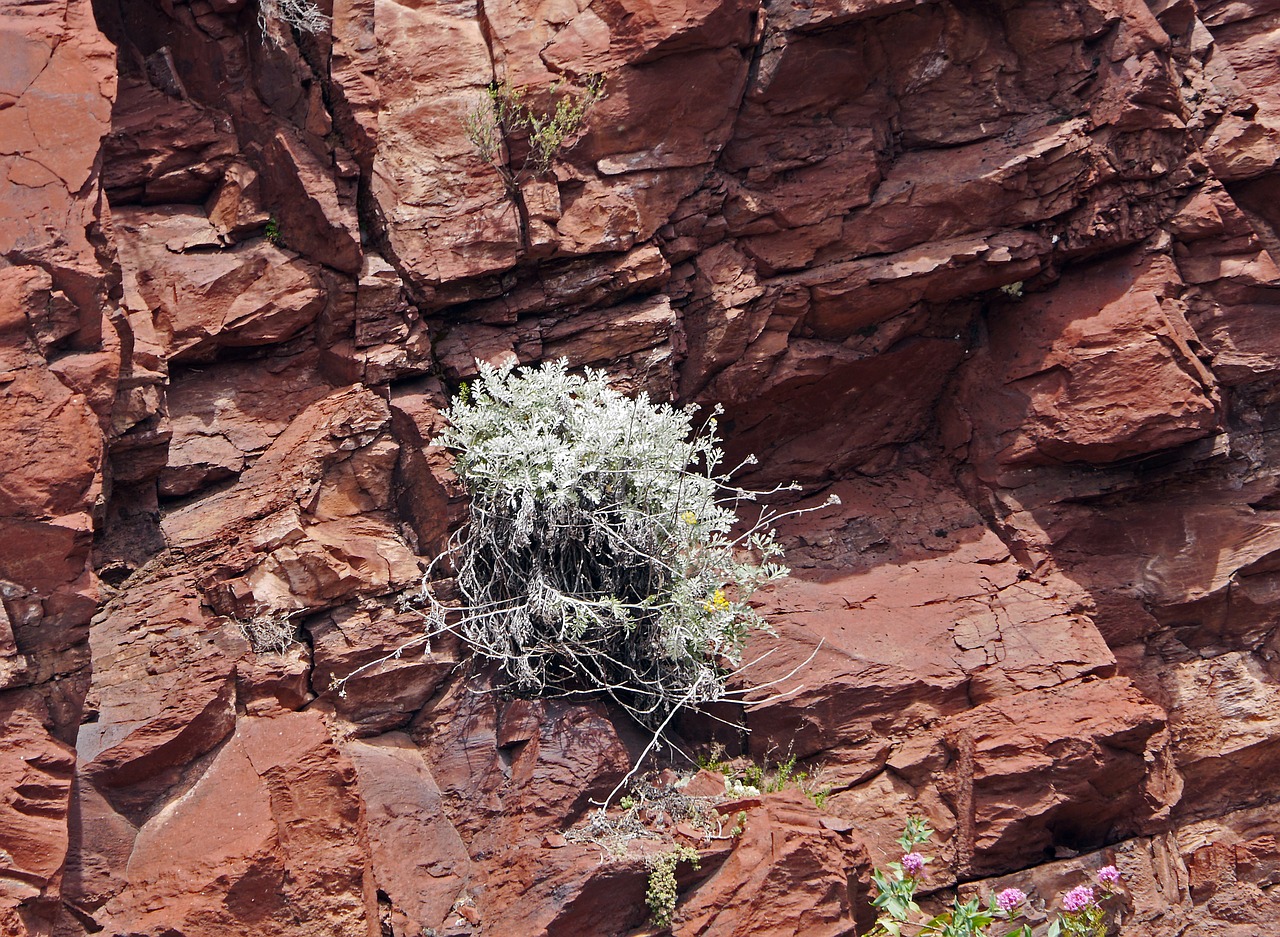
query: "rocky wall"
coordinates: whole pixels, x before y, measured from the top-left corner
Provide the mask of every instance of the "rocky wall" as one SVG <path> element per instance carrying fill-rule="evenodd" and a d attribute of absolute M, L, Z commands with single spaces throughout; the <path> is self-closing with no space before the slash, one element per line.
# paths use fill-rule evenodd
<path fill-rule="evenodd" d="M 757 599 L 777 634 L 757 639 L 737 686 L 754 704 L 683 720 L 674 737 L 682 750 L 776 761 L 793 754 L 829 791 L 822 808 L 790 789 L 749 801 L 740 837 L 670 831 L 703 853 L 699 871 L 681 870 L 676 935 L 855 935 L 868 927 L 868 867 L 887 860 L 907 814 L 925 815 L 939 832 L 931 887 L 968 894 L 1016 885 L 1048 897 L 1106 863 L 1125 873 L 1122 934 L 1257 937 L 1280 911 L 1280 630 L 1279 329 L 1280 6 L 1267 0 L 681 0 L 333 0 L 327 33 L 262 35 L 250 0 L 0 0 L 0 932 L 18 937 L 278 935 L 624 935 L 647 929 L 645 850 L 618 857 L 564 838 L 623 777 L 649 739 L 604 703 L 510 700 L 449 640 L 390 655 L 422 632 L 418 579 L 466 508 L 436 437 L 447 396 L 477 365 L 564 357 L 659 399 L 722 405 L 730 457 L 756 452 L 755 483 L 799 480 L 814 511 L 782 525 L 792 575 Z M 601 74 L 607 94 L 549 172 L 512 194 L 467 138 L 463 117 L 503 78 L 546 101 L 552 83 Z"/>

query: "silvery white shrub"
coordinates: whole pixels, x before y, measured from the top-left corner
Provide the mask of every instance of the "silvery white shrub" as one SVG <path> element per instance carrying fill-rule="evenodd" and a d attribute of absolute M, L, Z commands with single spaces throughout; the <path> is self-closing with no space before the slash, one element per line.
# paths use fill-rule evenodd
<path fill-rule="evenodd" d="M 470 518 L 439 559 L 452 564 L 463 608 L 447 608 L 430 592 L 431 569 L 424 580 L 433 631 L 454 630 L 480 655 L 496 661 L 513 691 L 523 695 L 571 695 L 604 691 L 644 724 L 655 726 L 677 709 L 723 698 L 728 671 L 740 665 L 747 634 L 766 625 L 747 600 L 759 586 L 786 575 L 767 513 L 741 531 L 736 509 L 755 494 L 732 485 L 723 471 L 714 415 L 695 431 L 692 410 L 653 403 L 645 393 L 632 399 L 610 388 L 602 371 L 572 374 L 563 360 L 533 368 L 497 369 L 481 363 L 479 376 L 445 411 L 451 426 L 438 441 L 457 453 L 456 470 L 471 497 Z"/>

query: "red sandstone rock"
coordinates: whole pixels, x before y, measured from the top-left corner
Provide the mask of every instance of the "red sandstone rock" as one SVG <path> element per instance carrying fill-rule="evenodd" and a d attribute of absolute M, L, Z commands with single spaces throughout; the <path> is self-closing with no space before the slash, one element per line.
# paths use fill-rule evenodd
<path fill-rule="evenodd" d="M 393 934 L 414 936 L 429 928 L 443 929 L 456 902 L 473 879 L 472 863 L 465 846 L 446 815 L 440 793 L 421 753 L 406 736 L 389 732 L 373 742 L 353 742 L 344 747 L 356 768 L 369 830 L 374 875 L 379 887 L 391 899 Z"/>
<path fill-rule="evenodd" d="M 654 932 L 644 926 L 648 911 L 644 901 L 648 868 L 640 855 L 606 860 L 595 846 L 575 846 L 542 852 L 533 857 L 526 853 L 523 861 L 509 853 L 503 856 L 486 884 L 484 894 L 499 890 L 504 895 L 521 896 L 516 902 L 503 901 L 488 908 L 478 901 L 476 909 L 459 908 L 460 915 L 471 909 L 481 932 L 531 932 L 556 937 L 570 937 L 575 934 L 628 935 Z M 677 878 L 678 885 L 686 885 L 692 874 L 684 863 Z"/>
<path fill-rule="evenodd" d="M 1185 295 L 1189 321 L 1205 345 L 1213 352 L 1213 370 L 1221 382 L 1231 385 L 1251 382 L 1274 370 L 1275 350 L 1269 330 L 1264 325 L 1273 300 L 1269 289 L 1276 276 L 1274 260 L 1263 247 L 1240 206 L 1221 187 L 1207 187 L 1174 218 L 1171 228 L 1178 241 L 1174 256 L 1184 279 L 1192 284 Z"/>
<path fill-rule="evenodd" d="M 560 834 L 614 788 L 647 740 L 600 703 L 508 701 L 447 641 L 390 659 L 331 693 L 332 682 L 415 637 L 417 613 L 391 610 L 462 513 L 445 455 L 430 447 L 450 382 L 469 377 L 475 359 L 530 362 L 557 356 L 607 367 L 625 389 L 725 404 L 730 452 L 762 455 L 758 477 L 838 482 L 846 504 L 785 525 L 795 575 L 759 600 L 777 624 L 776 652 L 742 677 L 746 688 L 790 673 L 805 688 L 740 714 L 753 758 L 798 754 L 832 786 L 825 819 L 796 794 L 762 798 L 738 847 L 706 849 L 701 873 L 682 872 L 678 933 L 846 933 L 867 922 L 864 845 L 881 862 L 908 812 L 925 813 L 939 830 L 935 884 L 1000 872 L 965 888 L 1034 884 L 1047 897 L 1110 860 L 1126 874 L 1125 933 L 1257 935 L 1274 919 L 1276 770 L 1274 436 L 1277 109 L 1274 12 L 1266 3 L 1103 0 L 1001 7 L 867 0 L 763 8 L 747 2 L 514 6 L 338 2 L 330 37 L 285 34 L 269 49 L 238 1 L 146 7 L 122 2 L 8 5 L 0 13 L 0 174 L 6 181 L 0 246 L 0 390 L 12 404 L 0 418 L 0 633 L 2 844 L 17 870 L 0 891 L 0 929 L 21 934 L 375 933 L 522 934 L 613 934 L 644 926 L 644 850 L 612 864 Z M 466 138 L 462 118 L 495 76 L 533 87 L 605 70 L 608 95 L 548 176 L 522 188 L 525 220 Z M 255 652 L 239 627 L 275 614 L 307 643 Z M 98 596 L 93 560 L 119 589 L 86 632 Z M 688 718 L 682 741 L 697 746 L 713 731 Z M 257 239 L 273 217 L 284 249 Z M 65 743 L 80 722 L 76 776 Z"/>
<path fill-rule="evenodd" d="M 217 746 L 236 727 L 234 661 L 244 650 L 244 640 L 235 629 L 214 620 L 203 607 L 190 576 L 174 576 L 161 566 L 136 580 L 134 587 L 110 606 L 89 639 L 97 665 L 88 703 L 94 719 L 81 727 L 76 749 L 82 772 L 121 813 L 137 823 L 164 791 L 178 782 L 186 765 Z"/>
<path fill-rule="evenodd" d="M 111 106 L 116 90 L 115 50 L 96 29 L 90 4 L 81 0 L 69 0 L 32 9 L 7 3 L 1 13 L 5 21 L 0 33 L 6 70 L 0 80 L 0 138 L 5 141 L 0 167 L 5 193 L 0 223 L 0 255 L 10 263 L 38 265 L 52 276 L 54 287 L 64 292 L 78 308 L 85 345 L 91 345 L 100 327 L 101 306 L 110 285 L 95 250 L 100 207 L 96 171 L 101 143 L 110 128 Z"/>
<path fill-rule="evenodd" d="M 745 717 L 756 759 L 783 751 L 820 764 L 823 783 L 836 787 L 831 803 L 884 849 L 899 831 L 904 813 L 924 809 L 951 840 L 955 863 L 987 871 L 1025 861 L 1049 836 L 1100 840 L 1119 816 L 1134 824 L 1168 810 L 1178 795 L 1168 790 L 1160 730 L 1166 717 L 1125 682 L 1076 683 L 1081 676 L 1111 674 L 1115 664 L 1088 617 L 1089 601 L 1061 576 L 1029 576 L 985 529 L 961 500 L 934 490 L 919 476 L 913 485 L 837 488 L 846 504 L 792 521 L 802 539 L 793 555 L 806 566 L 765 602 L 782 641 L 743 675 L 747 686 L 782 681 L 754 695 L 780 694 L 779 698 L 751 706 Z M 1018 789 L 1036 771 L 1063 772 L 1032 787 L 1067 793 L 1027 799 L 997 779 L 1008 777 Z M 1128 780 L 1093 797 L 1103 777 Z M 1000 713 L 977 730 L 966 727 L 985 712 Z M 853 570 L 828 564 L 861 554 Z M 747 656 L 758 656 L 774 643 L 761 640 Z M 1152 786 L 1146 800 L 1137 786 L 1119 793 L 1144 779 Z M 1051 758 L 1035 754 L 1043 744 L 1058 753 Z M 906 790 L 894 792 L 895 777 L 907 781 Z M 945 781 L 951 770 L 963 781 Z"/>
<path fill-rule="evenodd" d="M 494 77 L 479 21 L 456 16 L 443 5 L 408 6 L 390 2 L 376 11 L 376 41 L 384 48 L 414 48 L 413 56 L 381 59 L 375 77 L 384 103 L 377 115 L 378 144 L 371 175 L 371 191 L 384 216 L 389 246 L 399 265 L 423 285 L 494 272 L 512 266 L 519 243 L 516 208 L 506 196 L 496 171 L 484 164 L 463 130 L 462 117 L 472 109 L 485 104 L 484 86 Z"/>
<path fill-rule="evenodd" d="M 229 363 L 194 369 L 172 379 L 166 396 L 172 435 L 168 448 L 167 464 L 159 479 L 160 495 L 184 496 L 209 484 L 238 475 L 284 429 L 299 410 L 325 394 L 328 388 L 316 378 L 316 355 L 311 353 L 263 362 Z"/>
<path fill-rule="evenodd" d="M 341 163 L 336 167 L 318 157 L 314 150 L 294 132 L 280 130 L 266 143 L 261 160 L 261 171 L 264 184 L 275 196 L 280 236 L 283 244 L 343 273 L 354 274 L 360 270 L 361 252 L 358 226 L 351 187 Z"/>
<path fill-rule="evenodd" d="M 367 592 L 391 593 L 417 581 L 419 563 L 388 521 L 397 448 L 389 433 L 389 418 L 385 402 L 359 387 L 325 397 L 302 412 L 231 489 L 168 515 L 165 531 L 173 544 L 213 554 L 202 583 L 209 601 L 223 613 L 246 619 L 268 611 L 294 612 L 329 608 Z"/>
<path fill-rule="evenodd" d="M 95 28 L 89 3 L 71 3 L 0 5 L 0 268 L 0 459 L 0 792 L 0 931 L 20 937 L 49 934 L 56 918 L 71 836 L 69 807 L 76 764 L 71 742 L 82 716 L 87 680 L 86 629 L 100 595 L 89 559 L 95 519 L 105 493 L 102 468 L 119 372 L 120 347 L 109 333 L 103 345 L 104 302 L 119 279 L 105 265 L 106 244 L 99 225 L 105 214 L 96 174 L 116 83 L 114 51 Z"/>
<path fill-rule="evenodd" d="M 446 426 L 441 411 L 447 399 L 442 386 L 437 380 L 400 384 L 391 399 L 392 427 L 401 447 L 396 473 L 397 507 L 411 530 L 418 553 L 433 558 L 443 550 L 449 531 L 466 520 L 466 491 L 454 473 L 452 457 L 435 441 Z"/>
<path fill-rule="evenodd" d="M 722 866 L 679 905 L 675 935 L 745 935 L 765 932 L 782 935 L 845 935 L 853 932 L 853 909 L 850 903 L 849 882 L 864 859 L 848 836 L 830 831 L 820 823 L 821 813 L 802 794 L 792 791 L 769 796 L 761 807 L 748 813 L 743 833 Z"/>
<path fill-rule="evenodd" d="M 125 887 L 94 915 L 105 929 L 139 934 L 206 933 L 250 923 L 264 934 L 377 934 L 377 915 L 354 769 L 331 741 L 320 717 L 307 714 L 281 714 L 266 718 L 242 718 L 236 732 L 179 800 L 141 826 L 131 856 Z M 156 895 L 171 895 L 174 900 L 156 903 Z"/>
<path fill-rule="evenodd" d="M 803 758 L 823 750 L 857 776 L 878 768 L 895 742 L 910 739 L 924 725 L 978 703 L 1110 671 L 1114 660 L 1088 618 L 1088 599 L 1059 576 L 1030 577 L 962 499 L 917 474 L 903 482 L 834 486 L 844 503 L 789 521 L 800 541 L 790 555 L 800 568 L 765 598 L 763 606 L 782 639 L 753 641 L 744 658 L 748 661 L 772 651 L 743 672 L 744 687 L 780 682 L 747 698 L 784 694 L 779 699 L 750 706 L 745 720 L 752 729 L 751 750 L 760 758 L 771 745 Z"/>
<path fill-rule="evenodd" d="M 5 933 L 19 935 L 47 933 L 56 912 L 58 890 L 68 845 L 67 808 L 75 762 L 73 749 L 51 737 L 45 724 L 49 715 L 37 693 L 12 691 L 0 694 L 0 790 L 6 792 L 0 802 L 0 846 L 4 851 L 4 877 L 0 892 L 0 923 Z"/>
<path fill-rule="evenodd" d="M 136 269 L 151 271 L 150 282 L 139 282 L 139 292 L 155 316 L 171 361 L 210 360 L 219 348 L 272 344 L 291 338 L 314 321 L 324 304 L 324 291 L 313 266 L 264 242 L 220 251 L 218 234 L 202 212 L 174 208 L 165 212 L 121 210 L 114 216 L 126 261 Z"/>
<path fill-rule="evenodd" d="M 381 99 L 377 70 L 378 50 L 373 0 L 337 0 L 333 5 L 331 26 L 332 56 L 330 66 L 331 92 L 334 96 L 334 116 L 363 171 L 368 172 L 377 146 L 378 106 Z"/>
<path fill-rule="evenodd" d="M 236 139 L 215 115 L 187 98 L 168 94 L 139 78 L 123 79 L 112 110 L 112 131 L 104 147 L 103 183 L 115 205 L 139 202 L 147 204 L 198 203 L 208 197 L 237 152 Z"/>
<path fill-rule="evenodd" d="M 602 801 L 629 769 L 631 755 L 642 747 L 635 728 L 606 718 L 600 703 L 577 705 L 555 701 L 540 702 L 530 714 L 519 701 L 502 702 L 485 690 L 490 674 L 468 675 L 462 672 L 416 719 L 411 734 L 422 749 L 460 832 L 472 852 L 507 850 L 518 853 L 520 840 L 540 841 L 544 834 L 567 827 L 564 818 L 575 818 L 590 808 L 590 800 Z M 500 738 L 499 713 L 512 705 L 520 708 L 527 720 L 524 732 Z"/>
<path fill-rule="evenodd" d="M 986 479 L 1017 487 L 1016 466 L 1061 461 L 1109 462 L 1179 445 L 1211 433 L 1220 425 L 1215 382 L 1190 345 L 1196 338 L 1187 325 L 1177 295 L 1181 285 L 1172 264 L 1166 258 L 1130 254 L 1080 274 L 1045 298 L 1027 297 L 1002 304 L 991 325 L 990 349 L 964 373 L 961 405 L 968 416 L 954 420 L 953 439 L 962 446 L 968 433 L 979 440 L 970 456 Z"/>
<path fill-rule="evenodd" d="M 706 769 L 702 769 L 682 787 L 682 791 L 689 797 L 706 796 L 714 797 L 725 793 L 725 780 L 724 776 Z"/>
<path fill-rule="evenodd" d="M 101 438 L 86 398 L 70 390 L 48 369 L 37 347 L 27 339 L 28 311 L 53 302 L 50 276 L 33 267 L 14 267 L 0 273 L 0 336 L 3 340 L 4 383 L 0 388 L 6 399 L 3 446 L 10 456 L 0 487 L 0 515 L 8 517 L 48 517 L 71 513 L 94 500 L 102 456 Z M 58 425 L 49 431 L 36 434 L 31 429 L 54 422 Z"/>
<path fill-rule="evenodd" d="M 1032 861 L 1055 841 L 1077 848 L 1141 832 L 1153 816 L 1168 807 L 1143 789 L 1151 761 L 1157 757 L 1162 740 L 1154 737 L 1164 725 L 1164 711 L 1152 705 L 1126 681 L 1097 681 L 1053 691 L 1037 691 L 989 704 L 951 720 L 943 730 L 957 782 L 943 783 L 944 795 L 953 800 L 957 814 L 957 860 L 961 870 L 985 873 Z M 914 766 L 890 761 L 892 767 L 911 781 Z"/>
<path fill-rule="evenodd" d="M 426 626 L 422 612 L 414 611 L 398 615 L 388 610 L 357 610 L 349 607 L 333 611 L 305 625 L 314 650 L 310 676 L 316 692 L 325 694 L 327 703 L 352 725 L 355 735 L 376 735 L 406 725 L 458 666 L 449 636 L 426 643 L 423 639 Z M 334 684 L 351 677 L 337 691 Z"/>
<path fill-rule="evenodd" d="M 70 843 L 63 872 L 61 895 L 65 908 L 59 919 L 55 933 L 74 932 L 83 916 L 91 916 L 104 904 L 126 887 L 128 862 L 138 831 L 135 825 L 115 810 L 107 799 L 90 783 L 78 779 L 73 782 L 67 820 Z"/>

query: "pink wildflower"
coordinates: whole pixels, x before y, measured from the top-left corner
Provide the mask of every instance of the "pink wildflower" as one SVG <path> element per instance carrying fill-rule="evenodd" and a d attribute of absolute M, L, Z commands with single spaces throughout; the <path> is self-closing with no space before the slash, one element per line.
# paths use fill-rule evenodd
<path fill-rule="evenodd" d="M 1119 870 L 1114 865 L 1108 865 L 1099 869 L 1096 874 L 1096 878 L 1100 884 L 1109 889 L 1117 885 L 1121 877 Z"/>
<path fill-rule="evenodd" d="M 1084 909 L 1094 901 L 1094 893 L 1092 887 L 1085 885 L 1080 885 L 1065 893 L 1062 898 L 1062 906 L 1068 912 L 1075 913 Z"/>
<path fill-rule="evenodd" d="M 923 871 L 926 861 L 923 855 L 915 852 L 911 852 L 903 855 L 900 861 L 905 872 L 911 877 L 915 877 Z"/>
<path fill-rule="evenodd" d="M 1001 912 L 1008 913 L 1019 907 L 1026 901 L 1027 897 L 1025 893 L 1019 889 L 1015 888 L 1007 888 L 995 896 L 995 903 Z"/>

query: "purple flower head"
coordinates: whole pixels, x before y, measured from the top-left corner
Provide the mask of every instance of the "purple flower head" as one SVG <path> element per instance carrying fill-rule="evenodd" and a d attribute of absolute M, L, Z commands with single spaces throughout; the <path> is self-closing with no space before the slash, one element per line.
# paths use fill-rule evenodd
<path fill-rule="evenodd" d="M 903 868 L 907 875 L 912 877 L 916 877 L 923 871 L 926 861 L 924 856 L 916 852 L 911 852 L 903 855 L 900 861 Z"/>
<path fill-rule="evenodd" d="M 1092 887 L 1085 885 L 1081 885 L 1072 889 L 1063 895 L 1061 902 L 1064 909 L 1068 912 L 1074 913 L 1082 910 L 1094 902 L 1094 893 Z"/>
<path fill-rule="evenodd" d="M 1113 887 L 1119 883 L 1121 876 L 1119 871 L 1114 865 L 1108 865 L 1099 869 L 1096 874 L 1096 878 L 1100 884 L 1109 889 Z"/>
<path fill-rule="evenodd" d="M 1027 897 L 1025 893 L 1019 889 L 1015 888 L 1007 888 L 996 895 L 995 902 L 1000 911 L 1008 913 L 1019 907 L 1026 901 Z"/>

